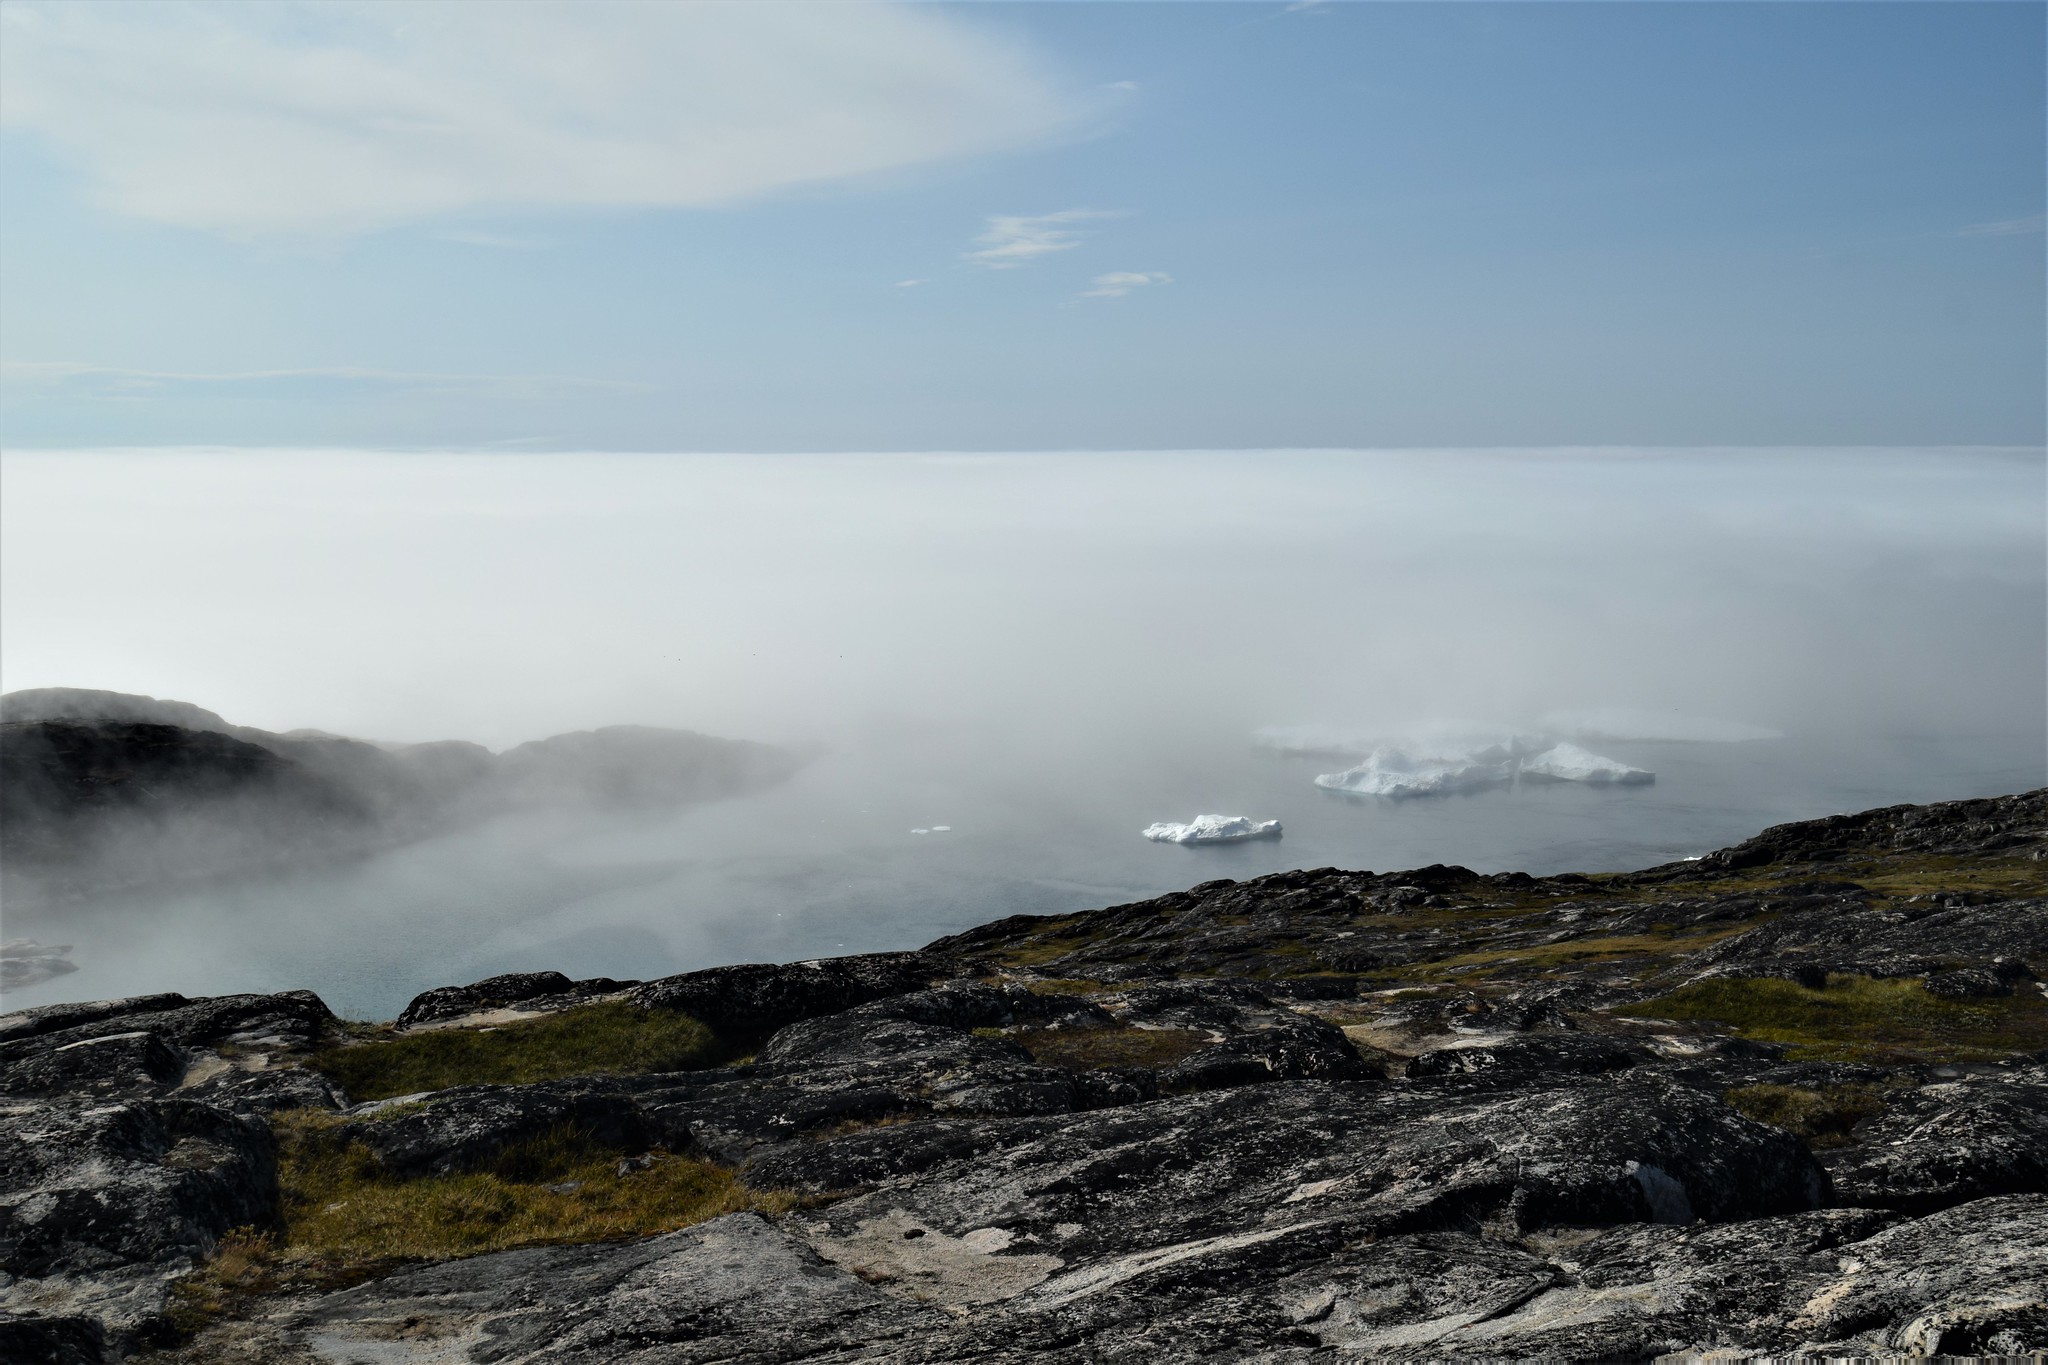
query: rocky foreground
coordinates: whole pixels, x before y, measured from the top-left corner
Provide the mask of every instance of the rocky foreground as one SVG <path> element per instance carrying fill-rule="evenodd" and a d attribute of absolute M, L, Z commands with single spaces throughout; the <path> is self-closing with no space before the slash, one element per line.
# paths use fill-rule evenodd
<path fill-rule="evenodd" d="M 0 1356 L 9 1361 L 310 1362 L 1279 1361 L 2048 1354 L 2048 791 L 1785 825 L 1702 860 L 1609 877 L 1299 871 L 1055 919 L 1009 919 L 909 952 L 625 982 L 530 974 L 427 992 L 392 1025 L 344 1025 L 308 992 L 192 1000 L 173 995 L 50 1007 L 0 1017 Z"/>

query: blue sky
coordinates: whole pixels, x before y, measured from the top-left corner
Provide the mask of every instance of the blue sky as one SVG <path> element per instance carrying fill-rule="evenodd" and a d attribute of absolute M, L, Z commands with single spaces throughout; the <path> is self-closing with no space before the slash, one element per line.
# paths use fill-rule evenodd
<path fill-rule="evenodd" d="M 0 148 L 0 439 L 11 447 L 188 443 L 763 451 L 1613 444 L 2040 444 L 2043 440 L 2044 7 L 2036 4 L 1039 4 L 912 6 L 67 5 L 8 0 Z"/>

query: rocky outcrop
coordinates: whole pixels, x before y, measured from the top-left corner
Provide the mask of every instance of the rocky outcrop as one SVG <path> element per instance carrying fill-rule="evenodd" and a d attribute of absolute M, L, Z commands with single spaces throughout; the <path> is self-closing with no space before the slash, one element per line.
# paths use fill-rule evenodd
<path fill-rule="evenodd" d="M 89 1342 L 117 1357 L 160 1327 L 170 1284 L 213 1249 L 218 1239 L 231 1228 L 274 1223 L 278 1212 L 277 1172 L 272 1134 L 264 1121 L 207 1104 L 171 1098 L 100 1104 L 79 1100 L 35 1105 L 0 1101 L 0 1268 L 8 1276 L 0 1307 L 23 1343 L 35 1331 L 58 1341 Z"/>
<path fill-rule="evenodd" d="M 2034 856 L 2045 792 L 1772 830 L 1745 876 L 1487 877 L 1445 866 L 1388 874 L 1319 870 L 1225 883 L 1085 915 L 1002 921 L 914 952 L 721 968 L 641 983 L 529 973 L 426 992 L 384 1031 L 344 1030 L 310 994 L 84 1002 L 0 1018 L 0 1347 L 9 1360 L 257 1362 L 921 1362 L 1835 1358 L 2048 1353 L 2048 997 L 2048 902 Z M 211 1324 L 172 1323 L 169 1297 L 230 1228 L 276 1226 L 282 1215 L 273 1116 L 292 1108 L 331 1112 L 282 1122 L 386 1184 L 481 1177 L 566 1134 L 626 1172 L 681 1155 L 712 1163 L 779 1215 L 740 1212 L 655 1236 L 523 1249 L 408 1267 L 372 1264 L 233 1302 Z M 697 1018 L 722 1043 L 691 1070 L 468 1085 L 364 1104 L 306 1062 L 321 1048 L 440 1044 L 443 1031 L 501 1029 L 593 1004 L 588 1020 Z M 1789 998 L 1799 1011 L 1748 1029 L 1683 1013 L 1684 992 L 1728 988 L 1755 1010 Z M 1910 1017 L 1850 1033 L 1798 1031 L 1870 999 Z M 1834 876 L 1814 876 L 1815 849 L 1840 853 Z"/>
<path fill-rule="evenodd" d="M 2037 851 L 2048 836 L 2048 811 L 2038 791 L 2011 796 L 1923 805 L 1903 805 L 1774 826 L 1739 844 L 1708 855 L 1692 864 L 1677 864 L 1632 875 L 1646 881 L 1662 875 L 1694 876 L 1792 864 L 1826 864 L 1873 852 L 1973 858 L 2016 850 Z"/>

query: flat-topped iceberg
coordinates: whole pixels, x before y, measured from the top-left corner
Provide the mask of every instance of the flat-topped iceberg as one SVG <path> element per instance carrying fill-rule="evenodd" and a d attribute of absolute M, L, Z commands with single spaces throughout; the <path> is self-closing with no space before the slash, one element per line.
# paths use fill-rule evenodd
<path fill-rule="evenodd" d="M 1351 794 L 1396 797 L 1453 794 L 1509 785 L 1520 779 L 1626 785 L 1653 783 L 1655 774 L 1587 751 L 1577 745 L 1544 737 L 1510 735 L 1497 742 L 1464 749 L 1440 743 L 1426 749 L 1383 746 L 1373 749 L 1359 764 L 1340 772 L 1318 775 L 1314 780 L 1319 787 Z"/>
<path fill-rule="evenodd" d="M 1466 754 L 1417 754 L 1393 747 L 1375 748 L 1360 764 L 1341 772 L 1318 775 L 1314 780 L 1318 787 L 1350 793 L 1393 797 L 1448 794 L 1477 790 L 1511 783 L 1515 775 L 1515 758 L 1501 746 L 1490 746 L 1487 750 Z"/>
<path fill-rule="evenodd" d="M 1281 823 L 1277 820 L 1255 821 L 1246 817 L 1204 814 L 1187 823 L 1154 823 L 1141 833 L 1148 840 L 1186 845 L 1237 842 L 1255 839 L 1282 837 Z"/>
<path fill-rule="evenodd" d="M 1605 758 L 1569 742 L 1559 742 L 1551 748 L 1520 760 L 1517 771 L 1520 776 L 1545 780 L 1632 785 L 1648 784 L 1655 780 L 1652 772 Z"/>

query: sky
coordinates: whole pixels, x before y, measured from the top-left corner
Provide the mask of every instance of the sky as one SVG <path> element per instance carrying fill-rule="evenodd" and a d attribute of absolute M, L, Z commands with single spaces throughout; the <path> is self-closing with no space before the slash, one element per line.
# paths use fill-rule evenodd
<path fill-rule="evenodd" d="M 52 3 L 4 0 L 0 21 L 0 440 L 8 448 L 192 445 L 744 452 L 1630 445 L 2038 446 L 2044 442 L 2044 6 L 2037 4 L 824 4 Z"/>

